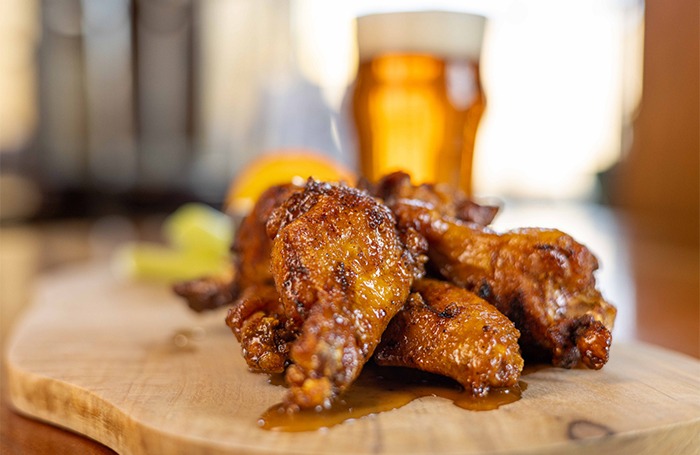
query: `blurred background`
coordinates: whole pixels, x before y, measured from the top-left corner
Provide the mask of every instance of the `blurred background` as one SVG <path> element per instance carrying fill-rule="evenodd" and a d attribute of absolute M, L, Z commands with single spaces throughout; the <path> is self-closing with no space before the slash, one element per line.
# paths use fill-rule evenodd
<path fill-rule="evenodd" d="M 355 146 L 344 100 L 358 65 L 353 18 L 364 13 L 402 9 L 440 8 L 481 12 L 490 18 L 481 66 L 489 106 L 479 134 L 475 177 L 476 193 L 501 197 L 609 200 L 608 173 L 630 155 L 632 123 L 641 104 L 645 5 L 640 0 L 551 1 L 501 2 L 344 2 L 335 6 L 319 0 L 154 0 L 81 0 L 21 1 L 3 0 L 2 73 L 2 156 L 3 219 L 116 211 L 121 205 L 168 204 L 183 196 L 220 203 L 233 176 L 254 157 L 276 147 L 311 147 L 355 168 Z"/>
<path fill-rule="evenodd" d="M 481 13 L 489 17 L 481 63 L 487 106 L 476 143 L 474 194 L 504 203 L 495 227 L 542 226 L 560 228 L 591 248 L 600 259 L 599 287 L 619 311 L 614 334 L 615 340 L 642 340 L 700 358 L 700 61 L 700 13 L 696 0 L 552 0 L 376 1 L 330 2 L 319 0 L 0 0 L 0 341 L 4 342 L 19 314 L 31 302 L 33 283 L 43 274 L 76 261 L 108 260 L 119 245 L 130 240 L 159 240 L 163 218 L 185 202 L 196 201 L 220 209 L 230 183 L 248 163 L 270 150 L 293 147 L 315 150 L 357 170 L 356 146 L 348 114 L 347 91 L 358 67 L 353 18 L 361 14 L 402 9 L 448 9 Z M 8 453 L 109 453 L 108 449 L 61 430 L 22 418 L 10 411 L 3 388 L 0 410 L 1 439 Z"/>
<path fill-rule="evenodd" d="M 532 224 L 567 229 L 602 256 L 601 284 L 630 314 L 624 334 L 638 333 L 644 325 L 664 324 L 666 312 L 681 315 L 691 337 L 677 342 L 646 338 L 700 356 L 700 319 L 698 282 L 699 186 L 699 44 L 697 3 L 689 0 L 577 0 L 396 2 L 388 1 L 326 2 L 319 0 L 0 0 L 0 220 L 3 230 L 2 249 L 21 256 L 28 249 L 11 236 L 76 222 L 79 227 L 65 232 L 128 238 L 135 232 L 130 220 L 170 212 L 188 200 L 220 207 L 231 181 L 249 162 L 269 150 L 292 147 L 316 150 L 353 169 L 358 166 L 346 99 L 358 65 L 353 19 L 363 13 L 401 9 L 450 9 L 484 13 L 489 19 L 481 61 L 488 107 L 476 142 L 475 195 L 507 201 L 498 227 Z M 38 249 L 44 257 L 53 254 L 40 239 Z M 638 311 L 648 301 L 649 312 Z"/>

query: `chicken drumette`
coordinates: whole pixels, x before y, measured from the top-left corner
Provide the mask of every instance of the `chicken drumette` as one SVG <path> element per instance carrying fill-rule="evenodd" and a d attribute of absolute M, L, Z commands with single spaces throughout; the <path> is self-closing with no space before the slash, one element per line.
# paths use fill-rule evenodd
<path fill-rule="evenodd" d="M 393 319 L 382 336 L 382 341 L 375 353 L 374 359 L 378 365 L 410 367 L 450 377 L 454 379 L 475 395 L 480 396 L 486 395 L 491 387 L 506 387 L 516 385 L 523 367 L 518 341 L 519 333 L 511 321 L 490 304 L 473 293 L 448 282 L 431 279 L 422 279 L 414 282 L 413 291 L 405 306 Z"/>
<path fill-rule="evenodd" d="M 390 210 L 365 192 L 352 188 L 317 182 L 310 179 L 303 192 L 294 194 L 273 213 L 267 225 L 272 240 L 271 271 L 287 317 L 299 328 L 299 337 L 292 343 L 290 353 L 291 364 L 286 371 L 286 380 L 290 388 L 285 402 L 292 409 L 326 406 L 355 380 L 380 341 L 381 335 L 394 315 L 403 307 L 414 279 L 422 275 L 424 240 L 411 229 L 397 230 L 395 219 Z"/>

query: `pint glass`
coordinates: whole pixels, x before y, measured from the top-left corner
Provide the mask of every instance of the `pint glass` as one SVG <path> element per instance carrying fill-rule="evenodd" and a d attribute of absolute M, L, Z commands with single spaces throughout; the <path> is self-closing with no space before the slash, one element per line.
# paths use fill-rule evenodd
<path fill-rule="evenodd" d="M 389 172 L 403 170 L 411 175 L 415 183 L 442 182 L 458 186 L 471 195 L 472 165 L 476 133 L 486 103 L 479 72 L 479 60 L 485 23 L 485 17 L 465 13 L 445 12 L 408 12 L 378 14 L 359 17 L 357 21 L 357 36 L 360 62 L 352 96 L 353 117 L 358 139 L 360 168 L 363 175 L 372 181 Z"/>

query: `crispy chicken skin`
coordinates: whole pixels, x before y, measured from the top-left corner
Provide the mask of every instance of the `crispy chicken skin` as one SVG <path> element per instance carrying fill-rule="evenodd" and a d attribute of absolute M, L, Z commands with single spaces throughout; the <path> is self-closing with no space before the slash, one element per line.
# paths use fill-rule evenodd
<path fill-rule="evenodd" d="M 411 226 L 425 236 L 429 244 L 429 266 L 445 278 L 476 293 L 491 303 L 512 320 L 521 333 L 520 344 L 526 357 L 550 359 L 555 366 L 570 368 L 581 362 L 590 368 L 599 369 L 607 362 L 616 309 L 603 299 L 596 287 L 594 272 L 598 267 L 597 260 L 586 247 L 578 243 L 568 235 L 557 230 L 530 228 L 498 234 L 484 227 L 443 216 L 417 201 L 403 200 L 392 206 L 400 225 Z"/>
<path fill-rule="evenodd" d="M 391 211 L 366 193 L 353 188 L 322 183 L 309 179 L 303 192 L 294 194 L 281 206 L 272 213 L 267 225 L 269 235 L 273 240 L 271 257 L 272 275 L 287 315 L 300 330 L 299 338 L 291 345 L 290 358 L 291 364 L 286 371 L 286 380 L 290 389 L 285 400 L 289 409 L 328 407 L 335 396 L 347 388 L 358 376 L 363 366 L 373 353 L 389 321 L 402 307 L 408 297 L 413 279 L 422 275 L 424 258 L 420 247 L 426 247 L 412 229 L 399 233 Z"/>
<path fill-rule="evenodd" d="M 232 330 L 241 345 L 241 350 L 250 370 L 263 373 L 282 373 L 289 362 L 289 351 L 291 344 L 298 335 L 286 315 L 275 287 L 271 285 L 253 285 L 247 287 L 229 310 L 226 319 L 226 323 Z"/>
<path fill-rule="evenodd" d="M 302 191 L 302 187 L 291 184 L 273 186 L 263 192 L 250 212 L 242 221 L 238 229 L 232 247 L 232 251 L 235 255 L 236 266 L 239 271 L 238 285 L 241 290 L 255 284 L 273 284 L 270 266 L 271 241 L 267 234 L 266 224 L 273 210 L 280 206 L 292 194 Z"/>
<path fill-rule="evenodd" d="M 180 282 L 173 284 L 173 291 L 178 295 L 184 298 L 190 308 L 197 312 L 201 312 L 216 309 L 229 304 L 235 299 L 238 293 L 237 280 L 237 269 L 232 263 L 229 268 L 220 274 Z"/>
<path fill-rule="evenodd" d="M 491 387 L 508 387 L 517 383 L 524 364 L 518 344 L 519 333 L 511 321 L 490 304 L 473 293 L 448 282 L 431 279 L 422 279 L 414 282 L 412 293 L 403 309 L 394 317 L 384 333 L 381 342 L 374 355 L 375 362 L 380 365 L 410 367 L 450 377 L 478 396 L 486 395 Z"/>
<path fill-rule="evenodd" d="M 373 184 L 363 180 L 359 181 L 359 187 L 367 191 L 374 196 L 382 199 L 385 204 L 391 207 L 403 200 L 419 201 L 428 208 L 437 211 L 440 215 L 454 218 L 464 221 L 472 222 L 485 226 L 491 223 L 500 209 L 496 206 L 480 205 L 468 197 L 463 191 L 446 184 L 430 184 L 426 183 L 414 186 L 411 182 L 410 177 L 406 172 L 398 171 L 386 175 Z"/>

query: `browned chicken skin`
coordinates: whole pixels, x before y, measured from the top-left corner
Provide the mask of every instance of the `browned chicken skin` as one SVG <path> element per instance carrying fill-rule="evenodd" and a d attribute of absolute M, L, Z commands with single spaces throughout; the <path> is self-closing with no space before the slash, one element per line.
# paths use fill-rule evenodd
<path fill-rule="evenodd" d="M 390 207 L 403 200 L 411 200 L 422 203 L 426 207 L 436 211 L 441 215 L 479 224 L 485 226 L 491 223 L 499 210 L 498 206 L 481 205 L 476 203 L 462 191 L 445 184 L 432 184 L 426 183 L 414 186 L 411 182 L 409 174 L 399 171 L 386 175 L 373 184 L 363 180 L 359 186 L 374 196 L 382 199 L 384 203 Z"/>
<path fill-rule="evenodd" d="M 240 343 L 243 356 L 252 371 L 266 373 L 283 373 L 289 361 L 289 351 L 291 344 L 298 335 L 294 326 L 286 316 L 285 311 L 275 287 L 270 285 L 254 285 L 246 288 L 228 312 L 226 322 Z"/>
<path fill-rule="evenodd" d="M 175 293 L 184 298 L 190 308 L 197 312 L 201 312 L 218 308 L 230 304 L 236 297 L 238 293 L 237 280 L 237 269 L 232 263 L 231 266 L 221 274 L 209 276 L 181 282 L 174 284 L 173 289 Z"/>
<path fill-rule="evenodd" d="M 398 233 L 392 212 L 372 197 L 356 189 L 316 182 L 310 179 L 303 192 L 292 195 L 283 205 L 274 211 L 268 223 L 268 232 L 273 240 L 271 259 L 273 277 L 288 317 L 300 326 L 300 337 L 292 344 L 290 356 L 292 363 L 286 370 L 286 380 L 290 389 L 285 401 L 291 409 L 329 406 L 332 399 L 352 383 L 374 351 L 389 321 L 402 307 L 408 296 L 413 279 L 423 274 L 421 251 L 408 249 L 406 245 L 421 246 L 412 230 Z"/>
<path fill-rule="evenodd" d="M 443 216 L 414 201 L 402 200 L 392 206 L 400 224 L 408 224 L 425 236 L 429 244 L 429 265 L 447 279 L 474 292 L 494 305 L 514 322 L 521 333 L 521 347 L 528 356 L 549 358 L 555 366 L 571 368 L 581 361 L 592 369 L 600 369 L 607 361 L 616 309 L 605 301 L 596 287 L 594 272 L 598 267 L 597 261 L 587 248 L 560 231 L 548 229 L 519 229 L 499 235 L 486 228 Z"/>
<path fill-rule="evenodd" d="M 242 221 L 237 231 L 232 248 L 235 260 L 235 268 L 240 272 L 236 284 L 240 292 L 240 296 L 229 310 L 226 321 L 240 342 L 243 356 L 252 371 L 267 373 L 283 373 L 289 362 L 289 351 L 292 343 L 298 335 L 297 323 L 289 318 L 276 290 L 270 268 L 272 242 L 267 234 L 266 225 L 271 213 L 288 199 L 291 195 L 303 191 L 302 187 L 290 184 L 272 186 L 261 194 L 251 211 Z"/>
<path fill-rule="evenodd" d="M 422 279 L 414 282 L 412 293 L 404 307 L 390 323 L 373 357 L 378 365 L 410 367 L 450 377 L 478 396 L 486 395 L 491 387 L 506 387 L 516 385 L 523 367 L 518 341 L 519 333 L 511 321 L 490 304 L 473 293 L 448 282 L 431 279 Z"/>
<path fill-rule="evenodd" d="M 277 208 L 293 194 L 302 191 L 303 187 L 290 184 L 272 186 L 261 194 L 250 213 L 243 219 L 237 231 L 231 251 L 235 254 L 235 263 L 239 271 L 238 286 L 242 290 L 252 285 L 263 284 L 273 284 L 270 268 L 270 255 L 272 242 L 266 232 L 266 224 L 273 210 Z"/>

